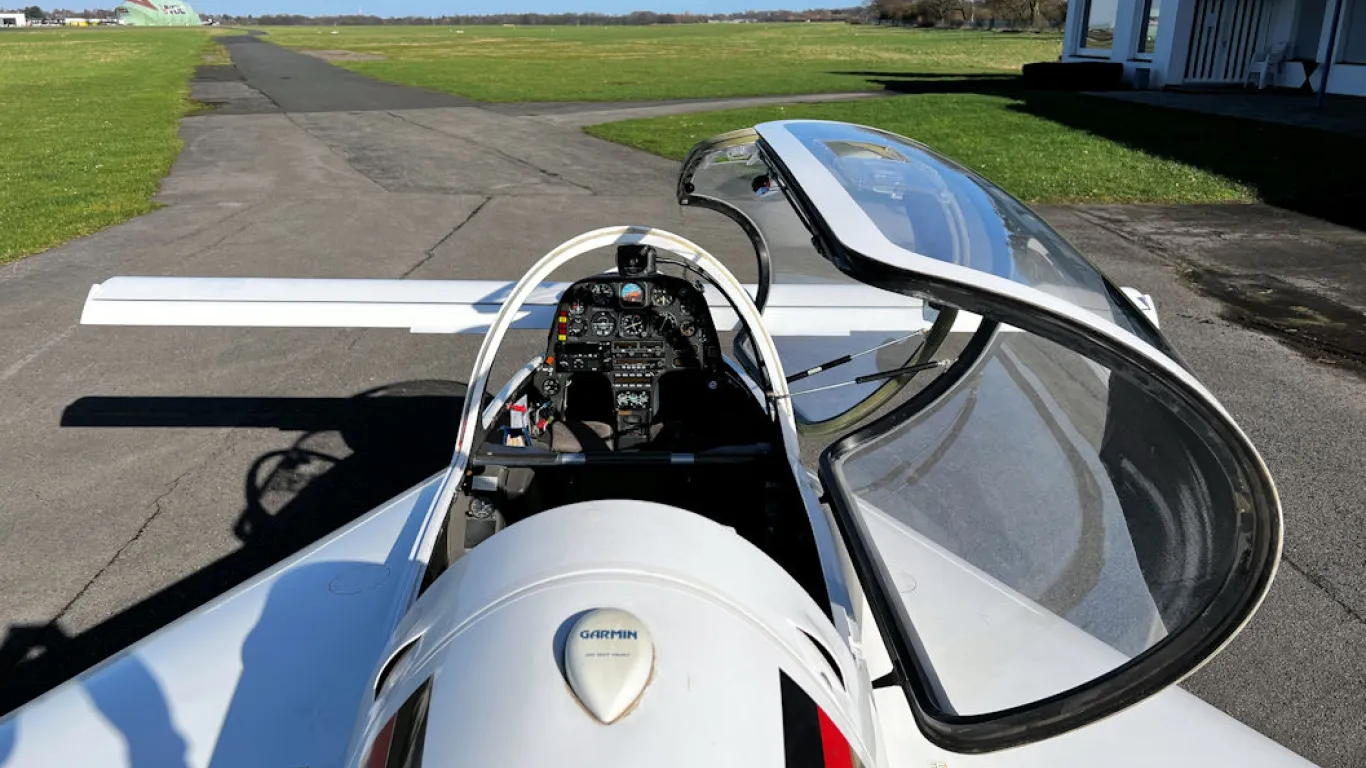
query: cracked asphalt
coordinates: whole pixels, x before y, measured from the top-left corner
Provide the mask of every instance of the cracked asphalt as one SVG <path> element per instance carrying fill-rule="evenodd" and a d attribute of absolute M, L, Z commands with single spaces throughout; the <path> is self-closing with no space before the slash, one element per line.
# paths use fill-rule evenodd
<path fill-rule="evenodd" d="M 6 711 L 201 604 L 439 469 L 448 454 L 464 380 L 480 339 L 384 331 L 80 327 L 77 322 L 88 287 L 113 275 L 472 278 L 516 278 L 545 251 L 581 231 L 611 224 L 648 223 L 676 231 L 723 256 L 743 278 L 752 278 L 751 252 L 732 224 L 710 211 L 679 209 L 672 200 L 675 163 L 587 137 L 577 127 L 596 121 L 708 108 L 709 103 L 479 106 L 452 96 L 379 83 L 248 37 L 227 39 L 235 66 L 195 84 L 195 96 L 219 108 L 183 122 L 184 149 L 162 187 L 156 212 L 0 269 L 0 580 L 0 711 Z M 1366 486 L 1360 450 L 1366 435 L 1366 378 L 1355 362 L 1293 334 L 1294 324 L 1253 327 L 1194 273 L 1237 276 L 1225 285 L 1272 285 L 1292 308 L 1308 297 L 1334 303 L 1346 325 L 1366 308 L 1366 234 L 1260 206 L 1180 207 L 1043 207 L 1040 212 L 1118 281 L 1153 293 L 1165 333 L 1255 440 L 1277 479 L 1286 509 L 1286 558 L 1267 604 L 1235 643 L 1185 687 L 1323 766 L 1366 765 L 1366 528 L 1360 516 Z"/>

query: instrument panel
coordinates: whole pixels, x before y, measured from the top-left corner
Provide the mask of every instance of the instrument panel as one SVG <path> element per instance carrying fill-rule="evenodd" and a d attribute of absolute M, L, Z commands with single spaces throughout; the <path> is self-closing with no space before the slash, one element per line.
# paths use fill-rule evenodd
<path fill-rule="evenodd" d="M 710 325 L 710 313 L 700 292 L 684 280 L 668 276 L 657 275 L 649 278 L 631 279 L 601 279 L 577 283 L 567 290 L 557 310 L 550 346 L 620 340 L 663 339 L 678 353 L 668 367 L 689 368 L 706 359 L 708 345 L 715 346 L 715 334 Z"/>
<path fill-rule="evenodd" d="M 569 377 L 579 373 L 602 373 L 610 380 L 619 429 L 626 430 L 649 425 L 652 413 L 658 410 L 658 378 L 672 371 L 710 369 L 720 364 L 720 345 L 703 294 L 683 278 L 654 274 L 636 277 L 605 276 L 575 283 L 566 291 L 556 311 L 549 340 L 545 372 L 540 378 L 541 391 L 563 407 Z"/>

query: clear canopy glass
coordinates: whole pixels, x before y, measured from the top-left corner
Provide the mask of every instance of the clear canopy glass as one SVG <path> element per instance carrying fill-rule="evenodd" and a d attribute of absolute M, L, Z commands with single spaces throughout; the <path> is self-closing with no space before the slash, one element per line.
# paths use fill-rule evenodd
<path fill-rule="evenodd" d="M 883 630 L 897 637 L 891 651 L 924 676 L 906 688 L 925 731 L 955 749 L 1001 748 L 1063 730 L 1105 706 L 1119 708 L 1179 679 L 1220 647 L 1255 610 L 1274 572 L 1280 544 L 1280 509 L 1270 478 L 1255 451 L 1220 407 L 1174 358 L 1166 341 L 1132 301 L 1030 209 L 984 179 L 910 140 L 872 128 L 820 121 L 782 121 L 724 135 L 695 146 L 679 176 L 680 201 L 721 210 L 746 227 L 770 282 L 774 326 L 784 303 L 772 299 L 789 290 L 816 313 L 822 296 L 857 287 L 858 302 L 842 302 L 794 335 L 773 330 L 788 375 L 843 356 L 850 360 L 793 383 L 791 403 L 801 425 L 837 424 L 841 432 L 821 457 L 821 476 Z M 952 364 L 931 383 L 882 378 L 823 391 L 822 387 L 928 358 Z"/>

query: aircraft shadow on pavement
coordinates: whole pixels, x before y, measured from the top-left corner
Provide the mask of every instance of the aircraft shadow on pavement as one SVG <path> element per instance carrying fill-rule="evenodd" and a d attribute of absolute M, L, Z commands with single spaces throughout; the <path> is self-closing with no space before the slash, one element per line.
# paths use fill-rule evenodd
<path fill-rule="evenodd" d="M 860 76 L 893 92 L 905 94 L 976 94 L 1009 98 L 1008 109 L 1040 117 L 1064 127 L 1101 137 L 1151 156 L 1173 160 L 1246 185 L 1269 204 L 1366 232 L 1366 188 L 1359 181 L 1366 172 L 1366 158 L 1361 138 L 1320 129 L 1193 112 L 1057 90 L 1028 89 L 1021 75 L 1001 73 L 931 73 L 911 71 L 843 71 L 830 74 Z M 1341 117 L 1360 109 L 1331 96 L 1325 107 L 1326 114 Z M 1313 96 L 1304 95 L 1304 110 L 1312 112 Z M 1208 99 L 1220 99 L 1222 94 L 1207 94 Z M 1359 129 L 1366 131 L 1365 116 Z"/>
<path fill-rule="evenodd" d="M 62 427 L 207 427 L 270 428 L 304 433 L 289 446 L 260 455 L 247 469 L 244 486 L 244 506 L 233 527 L 242 547 L 76 636 L 70 636 L 57 623 L 9 626 L 0 649 L 0 713 L 8 712 L 77 675 L 431 476 L 450 462 L 466 385 L 437 379 L 389 384 L 348 398 L 228 397 L 85 397 L 74 402 L 63 412 Z"/>

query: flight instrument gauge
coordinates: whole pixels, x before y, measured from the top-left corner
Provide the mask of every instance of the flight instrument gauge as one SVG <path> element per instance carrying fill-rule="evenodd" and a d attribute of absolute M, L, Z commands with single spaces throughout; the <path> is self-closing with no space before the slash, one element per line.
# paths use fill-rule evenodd
<path fill-rule="evenodd" d="M 615 297 L 615 292 L 612 286 L 606 283 L 594 283 L 590 290 L 590 294 L 593 304 L 600 306 L 605 306 L 611 303 Z"/>
<path fill-rule="evenodd" d="M 624 337 L 629 337 L 636 338 L 646 335 L 646 330 L 648 325 L 644 316 L 638 313 L 629 313 L 621 315 L 620 326 L 620 334 Z"/>
<path fill-rule="evenodd" d="M 674 304 L 674 296 L 666 289 L 662 287 L 656 287 L 652 292 L 651 300 L 654 305 L 660 307 L 666 307 Z"/>
<path fill-rule="evenodd" d="M 584 314 L 586 310 L 586 304 L 581 300 L 575 300 L 568 305 L 568 313 L 573 316 L 580 316 Z"/>
<path fill-rule="evenodd" d="M 645 304 L 645 293 L 644 289 L 640 284 L 634 283 L 626 283 L 622 285 L 620 293 L 621 303 L 626 306 L 641 306 Z"/>
<path fill-rule="evenodd" d="M 689 320 L 683 320 L 678 327 L 681 334 L 686 337 L 691 337 L 695 335 L 697 329 L 693 321 Z"/>
<path fill-rule="evenodd" d="M 587 330 L 587 321 L 581 317 L 575 317 L 569 321 L 567 327 L 568 335 L 577 337 L 583 335 Z"/>
<path fill-rule="evenodd" d="M 593 315 L 591 323 L 594 335 L 601 337 L 607 337 L 612 335 L 616 328 L 615 322 L 611 314 L 606 312 L 599 312 Z"/>

